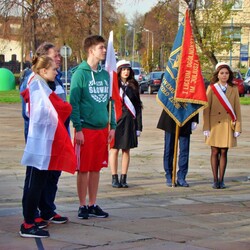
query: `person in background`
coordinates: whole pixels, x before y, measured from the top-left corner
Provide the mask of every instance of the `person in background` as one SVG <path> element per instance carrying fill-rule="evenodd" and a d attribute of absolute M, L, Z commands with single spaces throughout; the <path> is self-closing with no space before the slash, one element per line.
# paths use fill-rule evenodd
<path fill-rule="evenodd" d="M 216 65 L 214 74 L 211 83 L 207 89 L 208 107 L 203 112 L 203 128 L 206 144 L 211 147 L 211 165 L 213 176 L 213 183 L 212 187 L 215 189 L 224 189 L 225 187 L 224 179 L 227 163 L 227 157 L 228 149 L 237 145 L 237 138 L 240 134 L 242 130 L 241 125 L 241 113 L 238 88 L 232 84 L 233 78 L 233 73 L 230 67 L 227 63 L 221 62 Z"/>
<path fill-rule="evenodd" d="M 61 171 L 50 171 L 48 175 L 47 181 L 47 185 L 45 185 L 43 190 L 38 208 L 36 215 L 35 223 L 39 228 L 43 228 L 47 226 L 49 222 L 60 224 L 68 222 L 68 217 L 62 216 L 55 212 L 56 208 L 55 201 L 56 194 L 58 187 L 57 187 Z M 47 42 L 43 42 L 37 49 L 35 55 L 37 57 L 45 55 L 53 59 L 56 65 L 57 69 L 57 75 L 53 81 L 48 81 L 48 84 L 51 90 L 52 90 L 64 101 L 66 101 L 66 94 L 63 87 L 62 83 L 60 80 L 61 73 L 59 71 L 61 63 L 61 58 L 57 48 L 56 48 L 54 44 Z M 26 111 L 26 104 L 22 97 L 22 115 L 24 119 L 24 130 L 25 142 L 27 141 L 27 137 L 29 125 L 29 118 Z M 26 192 L 29 187 L 30 179 L 32 178 L 33 170 L 33 166 L 27 166 L 26 170 L 25 183 L 23 193 L 23 203 L 26 196 Z M 26 89 L 28 83 L 32 78 L 36 74 L 30 70 L 30 74 L 26 76 L 21 84 L 20 89 L 20 93 Z M 68 118 L 65 123 L 67 130 L 69 127 L 70 118 Z"/>
<path fill-rule="evenodd" d="M 111 120 L 109 120 L 109 99 L 110 81 L 108 72 L 102 69 L 99 62 L 105 59 L 106 53 L 105 40 L 100 35 L 93 35 L 86 38 L 84 42 L 84 50 L 87 55 L 87 61 L 83 61 L 78 67 L 72 70 L 73 72 L 71 83 L 70 98 L 70 102 L 73 108 L 71 118 L 75 131 L 74 142 L 78 160 L 77 188 L 80 205 L 78 211 L 78 218 L 83 219 L 87 219 L 90 217 L 97 217 L 104 218 L 110 215 L 101 209 L 96 203 L 101 169 L 108 166 L 108 145 L 114 137 L 116 125 L 113 103 L 111 110 Z M 108 131 L 109 123 L 111 129 Z M 87 194 L 88 196 L 88 204 L 87 201 Z"/>
<path fill-rule="evenodd" d="M 117 126 L 115 134 L 114 144 L 110 151 L 110 164 L 112 176 L 112 187 L 117 188 L 128 188 L 127 179 L 127 174 L 129 166 L 130 160 L 130 149 L 138 146 L 138 138 L 142 131 L 142 103 L 140 99 L 139 90 L 139 86 L 138 82 L 134 79 L 134 74 L 129 61 L 124 60 L 120 60 L 117 64 L 118 81 L 120 92 L 120 96 L 122 100 L 122 115 L 117 122 Z M 120 181 L 118 175 L 118 158 L 119 150 L 122 150 L 122 167 Z"/>
<path fill-rule="evenodd" d="M 22 73 L 19 80 L 19 89 L 20 93 L 24 91 L 26 89 L 28 80 L 30 76 L 32 73 L 31 66 L 25 68 Z M 27 137 L 29 125 L 29 118 L 26 113 L 26 104 L 22 96 L 21 95 L 22 107 L 22 116 L 24 120 L 24 134 L 25 142 L 27 141 Z"/>
<path fill-rule="evenodd" d="M 192 118 L 180 128 L 179 141 L 179 149 L 178 168 L 177 177 L 177 185 L 183 187 L 190 187 L 186 180 L 186 177 L 188 172 L 189 162 L 190 140 L 190 136 L 193 130 L 197 129 L 198 119 L 198 115 L 196 115 Z M 172 184 L 172 179 L 174 151 L 175 139 L 176 124 L 174 120 L 163 110 L 158 123 L 157 128 L 161 129 L 165 131 L 164 142 L 164 151 L 163 162 L 165 173 L 166 181 L 166 185 L 171 188 Z"/>
<path fill-rule="evenodd" d="M 40 205 L 43 191 L 48 183 L 51 171 L 46 167 L 48 165 L 47 160 L 52 160 L 47 157 L 48 154 L 43 152 L 35 154 L 32 150 L 34 147 L 34 143 L 37 147 L 37 151 L 45 145 L 49 145 L 51 133 L 53 133 L 55 127 L 53 118 L 56 117 L 60 122 L 64 122 L 70 114 L 72 109 L 69 103 L 62 101 L 59 97 L 54 94 L 56 97 L 52 103 L 47 95 L 53 95 L 50 93 L 53 93 L 49 87 L 49 82 L 53 82 L 57 74 L 57 66 L 53 59 L 47 56 L 38 56 L 34 55 L 32 62 L 32 70 L 34 74 L 27 89 L 22 94 L 29 105 L 29 113 L 30 121 L 33 121 L 32 129 L 29 129 L 27 138 L 27 142 L 22 160 L 22 164 L 26 164 L 26 162 L 36 163 L 42 166 L 35 165 L 29 168 L 29 180 L 26 179 L 22 203 L 23 209 L 24 222 L 21 226 L 20 232 L 20 236 L 25 237 L 31 237 L 40 238 L 49 237 L 49 232 L 40 228 L 35 222 L 37 209 Z M 53 140 L 53 148 L 57 148 L 57 143 L 61 142 L 61 138 L 58 140 Z M 57 154 L 53 155 L 53 160 L 58 161 Z M 51 111 L 52 105 L 55 111 Z M 66 133 L 66 128 L 62 126 Z M 71 143 L 70 138 L 67 143 Z M 48 117 L 51 118 L 47 121 Z M 40 140 L 40 136 L 43 138 Z"/>

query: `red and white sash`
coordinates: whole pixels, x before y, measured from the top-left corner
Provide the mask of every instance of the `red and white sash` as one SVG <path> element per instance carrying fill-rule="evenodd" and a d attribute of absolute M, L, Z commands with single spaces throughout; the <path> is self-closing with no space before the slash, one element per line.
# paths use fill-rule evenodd
<path fill-rule="evenodd" d="M 211 88 L 215 94 L 222 105 L 225 109 L 230 115 L 232 119 L 233 122 L 235 122 L 237 118 L 235 113 L 228 99 L 225 94 L 220 87 L 218 83 L 214 84 L 213 85 L 212 83 Z"/>
<path fill-rule="evenodd" d="M 131 101 L 128 97 L 124 92 L 122 88 L 120 88 L 120 97 L 123 98 L 125 106 L 126 106 L 129 111 L 132 115 L 135 120 L 136 117 L 136 111 L 134 106 Z"/>

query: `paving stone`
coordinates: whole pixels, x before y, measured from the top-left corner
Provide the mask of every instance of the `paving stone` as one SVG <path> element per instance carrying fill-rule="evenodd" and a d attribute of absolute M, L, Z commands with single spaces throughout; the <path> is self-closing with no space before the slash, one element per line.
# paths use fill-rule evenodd
<path fill-rule="evenodd" d="M 110 213 L 110 218 L 91 218 L 87 220 L 81 220 L 76 217 L 79 205 L 76 189 L 76 175 L 62 173 L 56 198 L 57 212 L 69 217 L 69 223 L 62 225 L 50 224 L 48 228 L 51 238 L 39 240 L 21 238 L 18 233 L 21 224 L 23 220 L 21 203 L 25 170 L 20 164 L 24 146 L 23 133 L 23 124 L 20 104 L 1 104 L 0 123 L 1 123 L 0 138 L 0 249 L 13 250 L 25 249 L 68 250 L 84 249 L 107 250 L 166 250 L 206 250 L 210 249 L 221 250 L 250 250 L 250 197 L 249 193 L 250 183 L 249 159 L 250 147 L 250 106 L 242 106 L 243 124 L 243 132 L 238 141 L 238 147 L 229 150 L 228 157 L 228 165 L 225 178 L 225 182 L 228 188 L 221 190 L 211 189 L 212 175 L 210 164 L 210 149 L 204 142 L 201 123 L 191 136 L 190 165 L 187 181 L 191 184 L 189 188 L 173 187 L 166 187 L 163 165 L 163 131 L 156 129 L 156 125 L 161 112 L 161 107 L 156 103 L 154 95 L 141 95 L 144 104 L 143 117 L 144 130 L 139 140 L 139 147 L 131 151 L 131 161 L 128 176 L 128 182 L 130 186 L 128 189 L 114 189 L 111 185 L 111 174 L 109 169 L 102 169 L 98 197 L 98 204 L 106 211 Z"/>

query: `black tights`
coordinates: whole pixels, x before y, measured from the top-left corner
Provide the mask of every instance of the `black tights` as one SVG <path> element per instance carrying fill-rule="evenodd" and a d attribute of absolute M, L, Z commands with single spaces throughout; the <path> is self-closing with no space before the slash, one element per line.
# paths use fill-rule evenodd
<path fill-rule="evenodd" d="M 227 162 L 227 156 L 228 148 L 225 148 L 211 147 L 211 164 L 214 180 L 214 182 L 223 182 L 224 180 L 224 176 L 226 168 Z M 219 181 L 218 178 L 218 170 L 219 172 Z"/>

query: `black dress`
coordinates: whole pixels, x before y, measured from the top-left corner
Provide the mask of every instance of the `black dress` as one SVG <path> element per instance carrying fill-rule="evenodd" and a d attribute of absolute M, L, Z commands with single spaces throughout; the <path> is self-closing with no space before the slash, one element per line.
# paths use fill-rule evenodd
<path fill-rule="evenodd" d="M 132 88 L 132 87 L 128 85 L 126 86 L 122 86 L 124 92 L 130 100 L 132 103 L 135 109 L 136 113 L 136 118 L 134 118 L 132 114 L 130 112 L 125 105 L 123 99 L 122 110 L 122 114 L 121 118 L 117 121 L 117 125 L 115 135 L 115 140 L 114 147 L 112 148 L 119 149 L 127 149 L 134 148 L 138 146 L 138 141 L 136 133 L 136 131 L 142 131 L 142 106 L 139 94 L 139 92 Z"/>

